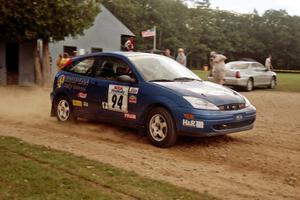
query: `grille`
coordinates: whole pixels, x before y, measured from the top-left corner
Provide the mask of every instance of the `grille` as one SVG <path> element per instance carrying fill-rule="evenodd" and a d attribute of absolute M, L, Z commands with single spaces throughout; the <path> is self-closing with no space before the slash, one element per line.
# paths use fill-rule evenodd
<path fill-rule="evenodd" d="M 218 106 L 220 110 L 224 111 L 239 110 L 245 108 L 245 104 L 243 103 L 239 103 L 241 104 L 230 104 L 222 105 Z"/>
<path fill-rule="evenodd" d="M 255 119 L 250 119 L 252 120 L 248 120 L 239 122 L 227 123 L 223 124 L 215 125 L 212 127 L 216 130 L 223 130 L 237 128 L 243 127 L 251 124 L 254 123 Z"/>

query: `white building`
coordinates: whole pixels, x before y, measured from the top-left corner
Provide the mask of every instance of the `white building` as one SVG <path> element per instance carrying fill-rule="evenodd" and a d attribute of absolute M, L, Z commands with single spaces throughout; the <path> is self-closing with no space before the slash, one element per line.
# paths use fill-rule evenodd
<path fill-rule="evenodd" d="M 73 38 L 68 37 L 63 41 L 56 42 L 49 45 L 52 63 L 52 74 L 56 74 L 56 60 L 59 54 L 66 52 L 72 55 L 74 51 L 79 51 L 83 53 L 88 53 L 100 51 L 118 51 L 122 49 L 122 42 L 130 36 L 134 36 L 134 34 L 120 21 L 107 9 L 103 6 L 101 6 L 101 11 L 97 17 L 95 18 L 94 25 L 88 29 L 84 31 L 84 35 Z M 8 43 L 4 42 L 0 42 L 0 85 L 12 84 L 27 85 L 31 85 L 35 83 L 34 69 L 33 48 L 32 43 L 24 43 L 20 44 L 16 43 Z"/>

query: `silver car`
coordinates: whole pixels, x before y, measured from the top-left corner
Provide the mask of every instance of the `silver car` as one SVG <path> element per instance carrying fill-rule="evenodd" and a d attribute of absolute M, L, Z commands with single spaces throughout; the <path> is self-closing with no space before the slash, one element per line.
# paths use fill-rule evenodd
<path fill-rule="evenodd" d="M 277 83 L 277 76 L 275 72 L 269 70 L 263 65 L 257 62 L 247 61 L 233 61 L 235 62 L 230 62 L 225 65 L 225 85 L 242 87 L 249 91 L 253 90 L 254 87 L 266 86 L 269 88 L 275 88 Z M 209 80 L 213 81 L 213 77 L 209 76 Z"/>

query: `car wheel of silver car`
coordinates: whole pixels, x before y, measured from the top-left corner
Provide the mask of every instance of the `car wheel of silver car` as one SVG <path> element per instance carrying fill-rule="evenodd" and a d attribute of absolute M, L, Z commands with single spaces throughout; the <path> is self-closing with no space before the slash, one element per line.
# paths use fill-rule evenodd
<path fill-rule="evenodd" d="M 148 113 L 146 124 L 147 130 L 147 134 L 149 139 L 153 145 L 160 147 L 169 147 L 175 144 L 177 139 L 177 135 L 174 122 L 172 117 L 168 110 L 165 110 L 167 109 L 160 107 L 158 107 L 153 109 Z"/>
<path fill-rule="evenodd" d="M 248 91 L 252 91 L 253 89 L 254 83 L 252 79 L 250 79 L 247 81 L 246 90 Z"/>
<path fill-rule="evenodd" d="M 56 116 L 58 120 L 58 121 L 65 122 L 72 121 L 74 119 L 73 116 L 73 110 L 72 105 L 69 99 L 63 96 L 56 100 L 55 106 L 55 110 Z"/>
<path fill-rule="evenodd" d="M 272 77 L 269 87 L 270 89 L 274 89 L 276 86 L 276 81 L 275 77 Z"/>

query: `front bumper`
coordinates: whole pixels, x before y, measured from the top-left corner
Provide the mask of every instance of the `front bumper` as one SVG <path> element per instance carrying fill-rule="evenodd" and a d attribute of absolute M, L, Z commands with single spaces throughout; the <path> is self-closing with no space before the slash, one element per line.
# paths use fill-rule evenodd
<path fill-rule="evenodd" d="M 193 109 L 179 109 L 175 115 L 177 131 L 180 135 L 186 135 L 200 137 L 207 137 L 221 135 L 249 130 L 253 128 L 256 117 L 256 110 L 254 106 L 250 106 L 241 110 L 227 111 L 213 111 Z M 187 116 L 193 116 L 193 120 L 192 118 L 187 119 L 184 114 L 190 114 Z"/>

